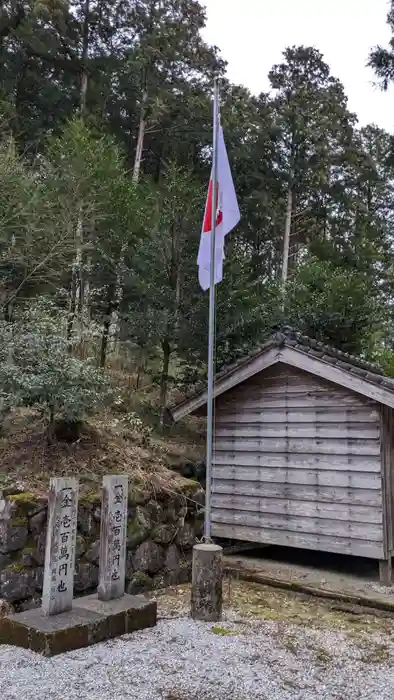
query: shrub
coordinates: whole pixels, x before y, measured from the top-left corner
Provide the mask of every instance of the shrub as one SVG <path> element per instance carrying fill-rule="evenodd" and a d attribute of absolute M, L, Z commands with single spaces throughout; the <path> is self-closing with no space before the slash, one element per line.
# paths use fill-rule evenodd
<path fill-rule="evenodd" d="M 45 299 L 41 299 L 21 314 L 13 324 L 2 323 L 0 343 L 0 358 L 3 362 L 0 372 L 0 400 L 3 406 L 3 412 L 17 405 L 34 406 L 42 406 L 47 417 L 49 434 L 53 433 L 53 427 L 56 419 L 68 423 L 78 423 L 91 412 L 112 400 L 113 393 L 109 381 L 101 370 L 97 369 L 90 360 L 81 360 L 73 356 L 69 342 L 66 337 L 67 314 L 57 308 L 55 304 Z"/>

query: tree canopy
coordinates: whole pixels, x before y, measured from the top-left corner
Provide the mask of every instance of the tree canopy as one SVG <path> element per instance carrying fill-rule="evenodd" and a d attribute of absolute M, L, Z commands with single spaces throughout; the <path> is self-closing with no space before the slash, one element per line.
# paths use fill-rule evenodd
<path fill-rule="evenodd" d="M 290 325 L 336 347 L 379 361 L 392 372 L 393 330 L 394 136 L 371 124 L 360 128 L 355 114 L 350 113 L 344 88 L 316 47 L 284 46 L 282 60 L 269 71 L 269 91 L 256 95 L 229 81 L 219 50 L 205 43 L 200 33 L 207 19 L 201 2 L 190 0 L 4 0 L 0 14 L 0 303 L 4 337 L 14 329 L 14 346 L 32 311 L 47 309 L 51 336 L 71 373 L 85 360 L 98 367 L 126 365 L 138 384 L 147 367 L 159 387 L 162 418 L 172 384 L 191 382 L 205 372 L 208 304 L 198 285 L 196 258 L 210 164 L 212 130 L 211 95 L 213 76 L 220 76 L 222 122 L 242 215 L 240 224 L 228 239 L 224 280 L 217 290 L 217 359 L 218 367 L 249 351 L 280 325 Z M 372 49 L 369 61 L 385 88 L 394 77 L 394 38 L 389 47 Z M 285 226 L 290 227 L 289 263 L 284 289 L 281 283 Z M 86 369 L 86 391 L 81 389 L 82 408 L 97 377 Z M 54 308 L 59 310 L 65 342 L 59 340 L 53 325 Z M 43 320 L 35 342 L 29 337 L 30 348 L 42 348 Z M 387 19 L 394 35 L 394 2 Z"/>

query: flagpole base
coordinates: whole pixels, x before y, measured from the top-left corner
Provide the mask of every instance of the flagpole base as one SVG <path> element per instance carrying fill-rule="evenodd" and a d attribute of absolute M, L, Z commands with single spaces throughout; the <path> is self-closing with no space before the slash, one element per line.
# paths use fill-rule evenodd
<path fill-rule="evenodd" d="M 191 598 L 191 617 L 195 620 L 210 622 L 216 622 L 220 620 L 222 615 L 223 587 L 223 550 L 220 546 L 210 543 L 199 544 L 194 546 L 193 551 L 192 585 Z"/>

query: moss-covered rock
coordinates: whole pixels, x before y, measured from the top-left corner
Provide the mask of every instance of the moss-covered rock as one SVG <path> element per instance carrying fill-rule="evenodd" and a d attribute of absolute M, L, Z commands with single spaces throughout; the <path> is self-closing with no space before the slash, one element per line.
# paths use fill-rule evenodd
<path fill-rule="evenodd" d="M 88 548 L 88 547 L 87 543 L 85 539 L 81 534 L 77 534 L 76 539 L 76 558 L 78 559 L 84 555 Z"/>
<path fill-rule="evenodd" d="M 89 504 L 81 502 L 79 506 L 78 513 L 78 527 L 81 533 L 86 536 L 91 538 L 99 536 L 100 526 L 96 519 L 94 518 L 93 513 L 93 504 Z"/>
<path fill-rule="evenodd" d="M 14 519 L 0 521 L 0 553 L 8 553 L 21 549 L 26 545 L 28 537 L 28 522 L 26 518 L 19 517 Z"/>
<path fill-rule="evenodd" d="M 186 518 L 188 510 L 187 509 L 187 503 L 185 498 L 181 498 L 177 497 L 179 498 L 173 500 L 168 503 L 165 513 L 165 521 L 169 523 L 176 524 L 179 526 L 179 522 L 184 521 Z"/>
<path fill-rule="evenodd" d="M 154 584 L 152 579 L 149 575 L 144 572 L 136 571 L 133 575 L 127 586 L 127 593 L 133 595 L 141 593 L 152 590 Z"/>
<path fill-rule="evenodd" d="M 11 555 L 7 553 L 8 554 L 0 554 L 0 572 L 8 566 L 11 562 Z"/>
<path fill-rule="evenodd" d="M 79 503 L 80 505 L 85 507 L 88 509 L 92 510 L 96 507 L 101 505 L 101 493 L 96 491 L 93 491 L 86 493 L 80 498 Z"/>
<path fill-rule="evenodd" d="M 137 549 L 133 557 L 133 566 L 135 571 L 141 571 L 151 575 L 155 574 L 163 567 L 165 555 L 163 547 L 162 547 L 151 540 L 149 540 L 142 543 Z"/>
<path fill-rule="evenodd" d="M 26 517 L 22 515 L 19 515 L 14 517 L 10 520 L 10 524 L 13 526 L 17 527 L 22 526 L 26 526 L 27 528 L 28 522 L 27 517 Z"/>
<path fill-rule="evenodd" d="M 91 543 L 85 554 L 85 559 L 91 563 L 98 565 L 99 561 L 100 540 L 95 540 L 95 541 Z"/>
<path fill-rule="evenodd" d="M 129 489 L 129 499 L 128 497 L 129 505 L 132 506 L 145 505 L 149 501 L 151 496 L 150 492 L 142 487 L 133 485 Z"/>
<path fill-rule="evenodd" d="M 46 499 L 34 493 L 25 491 L 27 492 L 21 492 L 10 494 L 7 499 L 12 503 L 13 509 L 16 514 L 27 517 L 33 515 L 37 512 L 44 509 L 46 504 Z"/>
<path fill-rule="evenodd" d="M 196 541 L 196 535 L 194 529 L 193 523 L 189 522 L 186 522 L 179 528 L 176 539 L 176 543 L 181 549 L 186 550 L 191 549 L 194 545 Z"/>
<path fill-rule="evenodd" d="M 152 521 L 146 509 L 141 506 L 137 506 L 135 512 L 135 517 L 128 521 L 127 532 L 127 546 L 132 549 L 133 549 L 142 543 L 150 534 L 152 527 Z"/>
<path fill-rule="evenodd" d="M 36 573 L 34 569 L 25 567 L 21 564 L 11 564 L 0 573 L 0 596 L 8 601 L 13 602 L 30 598 L 35 594 L 35 587 Z"/>
<path fill-rule="evenodd" d="M 46 528 L 36 535 L 33 535 L 34 549 L 32 553 L 33 558 L 37 564 L 42 565 L 44 564 L 45 560 L 46 536 Z"/>
<path fill-rule="evenodd" d="M 180 567 L 180 562 L 181 560 L 180 553 L 176 545 L 172 544 L 167 550 L 165 554 L 164 566 L 167 571 L 178 571 Z"/>
<path fill-rule="evenodd" d="M 177 532 L 177 526 L 173 524 L 157 524 L 153 529 L 151 533 L 151 539 L 158 544 L 164 545 L 168 545 L 175 539 Z"/>
<path fill-rule="evenodd" d="M 157 524 L 163 522 L 164 518 L 164 510 L 163 505 L 152 499 L 146 504 L 145 509 L 147 513 L 148 513 L 152 523 Z"/>
<path fill-rule="evenodd" d="M 47 509 L 45 509 L 40 511 L 29 517 L 28 526 L 29 532 L 34 535 L 37 535 L 41 533 L 45 526 L 47 521 Z"/>
<path fill-rule="evenodd" d="M 191 582 L 192 572 L 192 562 L 191 558 L 187 557 L 182 557 L 180 561 L 179 569 L 177 579 L 177 583 L 181 584 L 185 584 Z"/>
<path fill-rule="evenodd" d="M 35 566 L 36 562 L 34 557 L 35 551 L 34 543 L 28 542 L 22 550 L 18 554 L 18 559 L 19 563 L 26 567 L 30 567 Z"/>
<path fill-rule="evenodd" d="M 96 588 L 98 584 L 98 567 L 87 561 L 77 561 L 74 578 L 74 587 L 75 591 L 80 593 L 92 590 Z"/>

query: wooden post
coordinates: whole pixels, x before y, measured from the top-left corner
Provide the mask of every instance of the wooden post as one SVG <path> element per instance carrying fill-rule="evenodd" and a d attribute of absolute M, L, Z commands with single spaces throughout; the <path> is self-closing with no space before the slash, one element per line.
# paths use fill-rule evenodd
<path fill-rule="evenodd" d="M 379 569 L 380 583 L 385 586 L 392 586 L 392 561 L 391 557 L 385 560 L 380 560 L 379 565 Z"/>
<path fill-rule="evenodd" d="M 194 546 L 193 551 L 192 587 L 191 600 L 191 617 L 195 620 L 199 620 L 213 622 L 220 621 L 222 613 L 222 592 L 223 570 L 222 556 L 223 550 L 219 545 L 210 544 L 199 544 Z"/>
<path fill-rule="evenodd" d="M 78 497 L 78 480 L 71 478 L 51 478 L 48 502 L 48 519 L 46 545 L 42 605 L 43 613 L 49 616 L 72 610 L 74 577 L 77 523 Z"/>
<path fill-rule="evenodd" d="M 126 548 L 127 532 L 128 486 L 128 476 L 103 476 L 100 545 L 99 572 L 98 600 L 107 601 L 122 597 L 125 591 Z"/>

